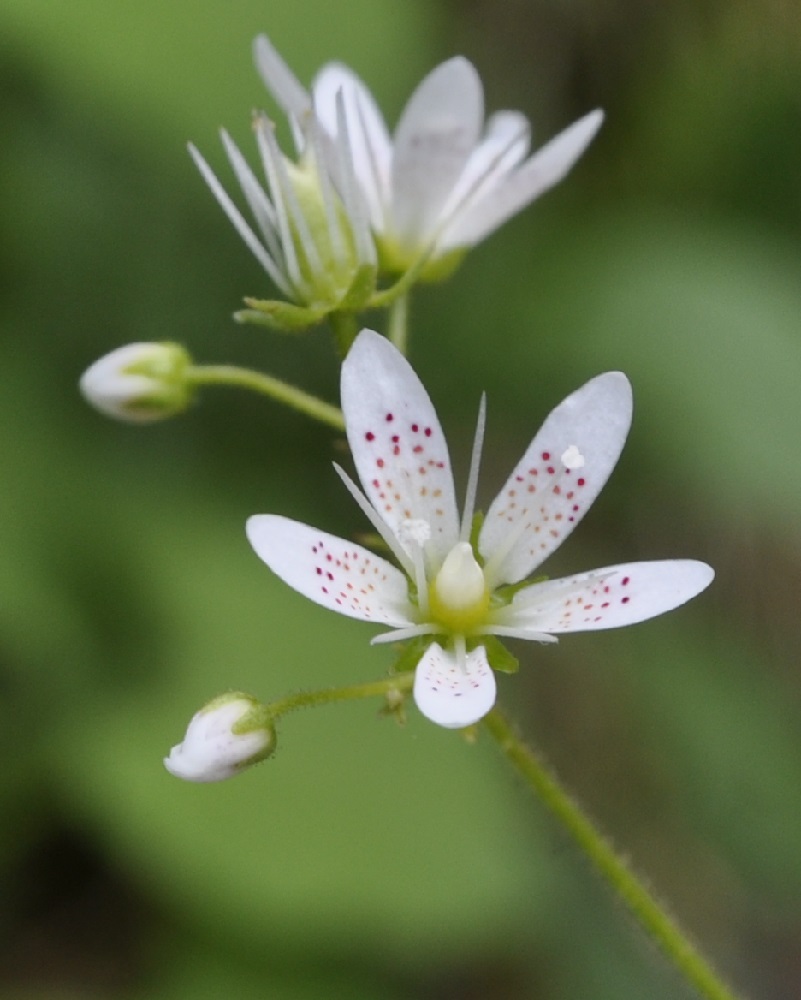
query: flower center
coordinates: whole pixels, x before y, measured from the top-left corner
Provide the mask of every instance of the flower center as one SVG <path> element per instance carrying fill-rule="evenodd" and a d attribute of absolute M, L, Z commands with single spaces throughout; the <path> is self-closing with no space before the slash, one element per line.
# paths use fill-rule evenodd
<path fill-rule="evenodd" d="M 490 597 L 482 569 L 475 558 L 470 543 L 460 541 L 450 551 L 430 586 L 429 595 L 430 614 L 433 620 L 450 631 L 458 633 L 467 633 L 485 622 L 490 602 Z"/>

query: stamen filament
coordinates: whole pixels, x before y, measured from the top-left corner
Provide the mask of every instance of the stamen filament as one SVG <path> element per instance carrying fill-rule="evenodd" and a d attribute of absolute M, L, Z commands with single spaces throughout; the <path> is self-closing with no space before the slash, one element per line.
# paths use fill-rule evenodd
<path fill-rule="evenodd" d="M 482 393 L 480 402 L 475 435 L 473 445 L 460 532 L 459 540 L 463 542 L 469 541 L 474 513 L 480 462 L 486 422 L 486 394 Z"/>

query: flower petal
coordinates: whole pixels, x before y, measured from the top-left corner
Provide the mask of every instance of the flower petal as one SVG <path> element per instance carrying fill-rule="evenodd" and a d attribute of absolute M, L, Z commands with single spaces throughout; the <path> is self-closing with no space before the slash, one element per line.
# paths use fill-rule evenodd
<path fill-rule="evenodd" d="M 486 561 L 487 582 L 490 588 L 502 583 L 515 583 L 525 578 L 567 537 L 589 508 L 608 478 L 618 459 L 630 426 L 632 406 L 630 383 L 622 373 L 611 372 L 596 377 L 565 399 L 549 416 L 489 509 L 479 539 L 479 550 Z M 579 454 L 584 463 L 579 468 L 572 457 Z"/>
<path fill-rule="evenodd" d="M 408 362 L 390 342 L 373 331 L 363 330 L 356 339 L 341 369 L 341 397 L 349 444 L 365 494 L 409 554 L 414 557 L 417 543 L 407 537 L 403 529 L 404 522 L 425 521 L 430 531 L 430 538 L 425 544 L 426 557 L 436 569 L 458 539 L 459 528 L 450 461 L 445 438 L 428 394 Z"/>
<path fill-rule="evenodd" d="M 422 249 L 439 221 L 442 209 L 479 139 L 483 120 L 483 93 L 480 79 L 472 64 L 462 57 L 455 57 L 438 66 L 422 81 L 408 102 L 396 130 L 392 173 L 394 234 L 401 246 L 414 250 Z"/>
<path fill-rule="evenodd" d="M 312 87 L 315 111 L 322 126 L 330 136 L 338 136 L 337 94 L 341 93 L 343 101 L 354 171 L 368 204 L 372 225 L 378 231 L 382 231 L 386 223 L 386 212 L 390 199 L 390 174 L 392 154 L 392 144 L 386 125 L 379 109 L 370 92 L 358 76 L 344 65 L 334 63 L 326 65 L 318 74 Z"/>
<path fill-rule="evenodd" d="M 483 139 L 471 154 L 442 211 L 442 219 L 453 216 L 455 229 L 462 213 L 468 214 L 471 208 L 491 192 L 527 155 L 530 144 L 530 123 L 523 113 L 513 111 L 495 112 L 488 121 Z M 452 228 L 448 225 L 439 241 L 440 247 L 448 247 L 461 245 L 448 238 Z"/>
<path fill-rule="evenodd" d="M 534 633 L 563 633 L 609 629 L 637 623 L 660 615 L 685 603 L 705 589 L 714 577 L 714 571 L 705 563 L 693 560 L 668 560 L 624 564 L 600 569 L 562 579 L 537 583 L 518 592 L 509 607 L 502 612 L 504 623 L 517 628 L 528 628 Z"/>
<path fill-rule="evenodd" d="M 265 35 L 260 35 L 255 39 L 253 49 L 255 65 L 265 84 L 279 106 L 289 115 L 298 118 L 311 109 L 311 97 Z"/>
<path fill-rule="evenodd" d="M 412 625 L 406 578 L 399 570 L 385 560 L 356 544 L 277 515 L 256 515 L 248 519 L 246 528 L 248 539 L 259 557 L 289 586 L 322 606 L 352 618 L 401 627 Z"/>
<path fill-rule="evenodd" d="M 415 701 L 421 713 L 430 720 L 446 728 L 460 728 L 471 725 L 481 719 L 493 706 L 496 698 L 496 684 L 494 674 L 488 663 L 484 647 L 480 646 L 468 653 L 464 664 L 460 666 L 454 653 L 444 650 L 436 643 L 432 643 L 427 649 L 416 670 L 413 692 Z"/>
<path fill-rule="evenodd" d="M 545 145 L 517 170 L 509 175 L 483 198 L 474 202 L 471 211 L 459 216 L 448 230 L 443 242 L 449 249 L 473 245 L 486 237 L 511 217 L 564 178 L 597 133 L 603 119 L 603 113 L 597 109 L 574 123 Z"/>

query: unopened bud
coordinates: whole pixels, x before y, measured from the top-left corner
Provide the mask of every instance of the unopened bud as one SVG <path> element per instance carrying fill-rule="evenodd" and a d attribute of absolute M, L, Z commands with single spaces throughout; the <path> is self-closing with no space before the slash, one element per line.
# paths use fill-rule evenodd
<path fill-rule="evenodd" d="M 124 421 L 143 423 L 168 418 L 184 410 L 191 402 L 192 390 L 186 375 L 192 359 L 182 346 L 171 343 L 141 342 L 123 346 L 100 358 L 86 370 L 80 380 L 80 389 L 87 401 L 103 413 Z"/>
<path fill-rule="evenodd" d="M 216 782 L 232 777 L 251 765 L 259 762 L 272 754 L 276 745 L 275 729 L 262 704 L 252 696 L 238 692 L 232 692 L 214 699 L 192 717 L 182 742 L 174 747 L 164 762 L 166 769 L 175 776 L 192 782 Z"/>

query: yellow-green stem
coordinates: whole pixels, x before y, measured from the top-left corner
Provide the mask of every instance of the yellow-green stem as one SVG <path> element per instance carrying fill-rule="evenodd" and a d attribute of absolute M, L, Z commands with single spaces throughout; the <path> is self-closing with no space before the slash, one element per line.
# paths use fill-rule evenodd
<path fill-rule="evenodd" d="M 408 295 L 401 295 L 394 301 L 389 310 L 388 338 L 404 356 L 407 352 L 408 328 Z"/>
<path fill-rule="evenodd" d="M 724 983 L 671 916 L 665 910 L 561 785 L 551 770 L 521 739 L 499 709 L 495 708 L 483 719 L 483 724 L 532 791 L 555 817 L 597 872 L 622 900 L 643 929 L 704 1000 L 737 1000 L 736 994 Z"/>
<path fill-rule="evenodd" d="M 345 430 L 344 418 L 340 409 L 302 390 L 266 374 L 236 366 L 221 365 L 190 366 L 186 376 L 189 383 L 196 386 L 207 385 L 225 385 L 248 389 L 257 392 L 298 411 L 339 431 Z"/>
<path fill-rule="evenodd" d="M 392 692 L 406 692 L 413 686 L 414 674 L 410 672 L 396 675 L 377 681 L 360 684 L 297 693 L 264 705 L 273 720 L 289 712 L 304 708 L 339 702 L 387 695 Z"/>

